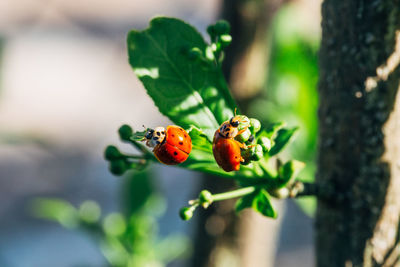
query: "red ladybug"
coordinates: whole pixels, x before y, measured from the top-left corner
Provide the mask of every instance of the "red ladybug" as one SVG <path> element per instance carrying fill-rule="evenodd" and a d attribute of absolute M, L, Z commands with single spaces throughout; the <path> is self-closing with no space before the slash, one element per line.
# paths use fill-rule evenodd
<path fill-rule="evenodd" d="M 245 161 L 244 160 L 241 155 L 241 148 L 246 149 L 247 147 L 246 145 L 234 139 L 238 135 L 245 131 L 247 127 L 239 131 L 237 127 L 238 127 L 241 120 L 240 116 L 235 116 L 228 121 L 224 122 L 220 127 L 215 133 L 213 141 L 213 151 L 214 157 L 217 163 L 223 170 L 227 172 L 234 171 L 238 171 L 240 168 L 240 163 Z"/>
<path fill-rule="evenodd" d="M 153 130 L 154 129 L 149 129 L 146 133 L 145 137 L 146 143 L 149 147 L 154 147 L 153 152 L 157 159 L 162 163 L 169 165 L 175 165 L 183 162 L 187 159 L 192 148 L 192 144 L 191 139 L 188 133 L 182 128 L 178 126 L 170 125 L 172 126 L 167 126 L 167 130 L 163 127 L 157 127 Z"/>

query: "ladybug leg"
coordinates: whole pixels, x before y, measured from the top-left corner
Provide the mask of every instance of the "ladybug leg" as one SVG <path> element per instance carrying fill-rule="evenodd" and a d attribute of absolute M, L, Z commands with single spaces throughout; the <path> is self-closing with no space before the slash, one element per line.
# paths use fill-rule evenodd
<path fill-rule="evenodd" d="M 247 145 L 238 141 L 233 139 L 234 143 L 235 141 L 237 145 L 242 149 L 246 149 L 249 147 Z"/>
<path fill-rule="evenodd" d="M 239 135 L 246 131 L 248 128 L 249 127 L 247 127 L 243 129 L 239 131 L 238 131 L 237 135 Z"/>

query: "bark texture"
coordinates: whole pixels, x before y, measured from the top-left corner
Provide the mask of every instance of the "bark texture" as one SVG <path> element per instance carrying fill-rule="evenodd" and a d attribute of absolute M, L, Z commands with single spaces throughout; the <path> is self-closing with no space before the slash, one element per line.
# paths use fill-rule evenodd
<path fill-rule="evenodd" d="M 399 266 L 399 243 L 400 191 L 400 98 L 398 93 L 400 74 L 400 1 L 396 0 L 377 1 L 355 0 L 344 1 L 324 0 L 322 7 L 322 40 L 320 54 L 320 71 L 319 148 L 317 182 L 328 185 L 334 193 L 332 198 L 319 198 L 316 222 L 317 233 L 316 237 L 317 265 L 321 267 L 356 266 Z"/>

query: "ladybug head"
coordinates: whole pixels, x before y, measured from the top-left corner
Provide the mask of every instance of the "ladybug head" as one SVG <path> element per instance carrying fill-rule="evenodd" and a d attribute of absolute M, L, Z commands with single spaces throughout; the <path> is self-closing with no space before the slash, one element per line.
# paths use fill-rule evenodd
<path fill-rule="evenodd" d="M 228 122 L 229 121 L 225 122 L 224 122 L 219 129 L 220 134 L 224 137 L 227 138 L 233 138 L 237 136 L 238 132 L 237 126 L 232 125 L 230 121 Z"/>
<path fill-rule="evenodd" d="M 147 145 L 151 147 L 154 147 L 160 144 L 164 141 L 166 135 L 165 132 L 165 128 L 163 127 L 157 127 L 153 130 L 154 129 L 150 129 L 146 132 L 145 137 L 147 141 Z"/>
<path fill-rule="evenodd" d="M 238 114 L 237 116 L 232 117 L 229 122 L 229 124 L 233 127 L 238 127 L 241 121 L 241 118 Z"/>

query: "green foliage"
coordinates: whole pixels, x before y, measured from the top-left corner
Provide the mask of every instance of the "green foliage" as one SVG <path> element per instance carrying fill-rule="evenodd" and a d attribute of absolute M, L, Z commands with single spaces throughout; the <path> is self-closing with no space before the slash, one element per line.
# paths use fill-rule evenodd
<path fill-rule="evenodd" d="M 290 129 L 281 129 L 277 132 L 277 136 L 274 139 L 274 145 L 269 152 L 269 156 L 273 156 L 279 153 L 288 143 L 291 139 L 291 138 L 296 131 L 297 129 L 297 127 Z"/>
<path fill-rule="evenodd" d="M 161 267 L 174 260 L 186 256 L 190 251 L 190 244 L 186 237 L 179 234 L 172 234 L 160 240 L 157 236 L 157 220 L 163 213 L 159 203 L 164 203 L 155 192 L 148 172 L 140 172 L 136 175 L 132 172 L 127 179 L 125 189 L 124 205 L 128 204 L 123 212 L 113 212 L 102 216 L 101 209 L 97 203 L 91 200 L 85 201 L 77 208 L 63 200 L 52 198 L 39 198 L 34 200 L 32 204 L 32 212 L 37 217 L 60 223 L 63 227 L 78 229 L 84 232 L 96 241 L 110 266 L 121 267 L 129 266 L 138 267 L 151 265 Z M 127 196 L 129 191 L 131 195 Z"/>
<path fill-rule="evenodd" d="M 267 217 L 276 218 L 277 214 L 272 205 L 270 201 L 270 197 L 268 193 L 265 189 L 261 189 L 254 192 L 239 199 L 236 204 L 236 211 L 238 212 L 246 208 L 252 208 L 256 211 Z"/>
<path fill-rule="evenodd" d="M 188 169 L 205 172 L 236 179 L 242 187 L 257 187 L 256 192 L 244 190 L 245 196 L 241 195 L 237 210 L 250 207 L 266 216 L 275 218 L 276 214 L 270 202 L 268 191 L 288 186 L 296 178 L 298 167 L 297 161 L 291 161 L 280 170 L 273 167 L 268 160 L 282 151 L 292 138 L 297 128 L 284 128 L 284 123 L 276 123 L 267 128 L 263 128 L 259 120 L 239 114 L 238 131 L 244 130 L 235 139 L 244 144 L 241 152 L 244 161 L 238 172 L 226 172 L 217 165 L 213 155 L 212 144 L 214 134 L 220 125 L 232 117 L 237 107 L 230 94 L 220 66 L 224 56 L 224 48 L 233 40 L 229 34 L 230 27 L 226 21 L 219 21 L 207 28 L 212 43 L 207 44 L 197 30 L 190 25 L 178 19 L 162 17 L 157 17 L 150 22 L 150 27 L 142 31 L 132 30 L 128 35 L 127 42 L 129 58 L 129 63 L 159 110 L 176 124 L 186 129 L 191 138 L 193 147 L 188 159 L 178 166 Z M 106 157 L 110 162 L 110 168 L 113 173 L 119 175 L 130 169 L 145 166 L 151 161 L 156 161 L 155 157 L 141 143 L 146 131 L 132 131 L 131 127 L 124 125 L 119 129 L 121 140 L 133 144 L 143 155 L 124 155 L 120 159 L 116 151 L 106 151 Z M 201 194 L 199 199 L 191 201 L 191 206 L 181 209 L 180 216 L 185 220 L 190 219 L 197 206 L 207 207 L 211 202 L 205 202 Z M 225 198 L 223 192 L 220 197 Z"/>
<path fill-rule="evenodd" d="M 131 31 L 128 35 L 127 44 L 130 64 L 161 112 L 168 117 L 175 123 L 185 128 L 195 125 L 202 129 L 211 140 L 215 129 L 224 121 L 230 118 L 233 114 L 233 110 L 236 106 L 229 92 L 220 68 L 213 62 L 199 62 L 192 59 L 193 55 L 188 56 L 191 49 L 196 48 L 197 53 L 206 54 L 207 45 L 203 38 L 196 29 L 180 20 L 171 18 L 159 17 L 152 20 L 149 28 L 143 31 Z"/>
<path fill-rule="evenodd" d="M 250 113 L 257 116 L 263 124 L 269 123 L 279 120 L 285 121 L 289 124 L 300 126 L 295 143 L 287 150 L 291 157 L 300 158 L 307 164 L 302 172 L 301 181 L 306 182 L 313 182 L 315 170 L 316 143 L 317 137 L 317 123 L 318 93 L 317 89 L 318 73 L 318 57 L 319 35 L 302 26 L 296 5 L 288 4 L 279 10 L 272 23 L 271 32 L 271 56 L 268 71 L 268 80 L 265 93 L 250 105 Z M 315 212 L 316 205 L 315 197 L 304 197 L 296 200 L 307 213 L 311 215 Z"/>
<path fill-rule="evenodd" d="M 278 173 L 279 177 L 277 180 L 277 186 L 275 187 L 281 188 L 289 184 L 292 184 L 294 180 L 302 169 L 305 167 L 305 164 L 302 162 L 294 160 L 290 160 L 279 168 Z"/>

